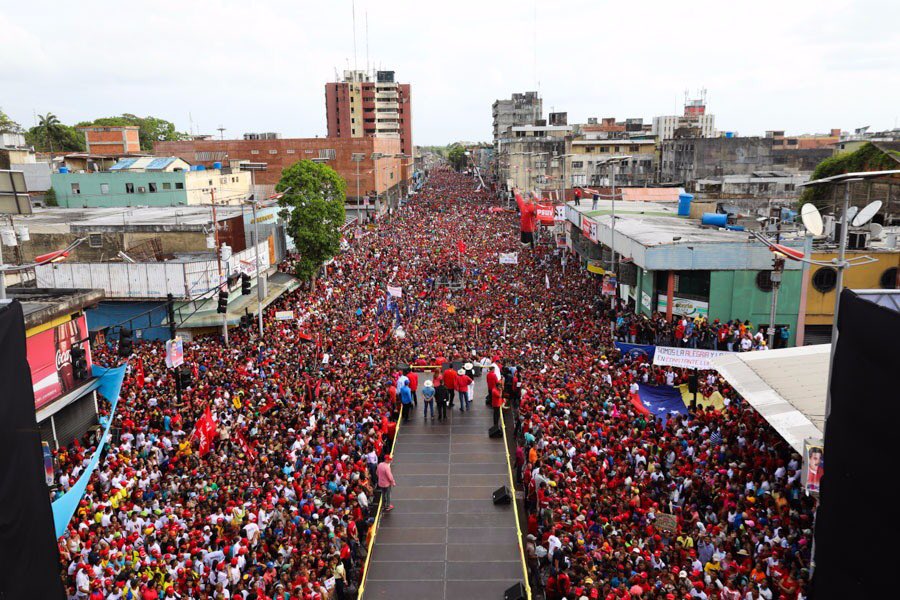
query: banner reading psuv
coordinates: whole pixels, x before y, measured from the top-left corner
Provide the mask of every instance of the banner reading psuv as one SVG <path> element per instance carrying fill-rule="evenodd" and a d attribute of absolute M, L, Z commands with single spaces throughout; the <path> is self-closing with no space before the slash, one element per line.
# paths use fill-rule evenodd
<path fill-rule="evenodd" d="M 657 346 L 653 359 L 653 364 L 657 366 L 672 366 L 676 367 L 709 370 L 714 368 L 711 363 L 711 360 L 716 357 L 728 354 L 729 352 L 688 348 L 681 348 Z"/>

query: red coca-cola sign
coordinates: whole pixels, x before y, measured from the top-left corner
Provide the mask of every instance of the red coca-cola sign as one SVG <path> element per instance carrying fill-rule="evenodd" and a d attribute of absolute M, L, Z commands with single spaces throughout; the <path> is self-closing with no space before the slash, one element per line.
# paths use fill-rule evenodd
<path fill-rule="evenodd" d="M 72 363 L 71 350 L 75 344 L 79 344 L 85 349 L 89 373 L 92 364 L 89 344 L 87 340 L 88 333 L 85 315 L 81 316 L 31 336 L 26 339 L 27 357 L 31 372 L 36 409 L 40 409 L 59 397 L 73 390 L 84 382 L 75 379 L 75 373 Z"/>

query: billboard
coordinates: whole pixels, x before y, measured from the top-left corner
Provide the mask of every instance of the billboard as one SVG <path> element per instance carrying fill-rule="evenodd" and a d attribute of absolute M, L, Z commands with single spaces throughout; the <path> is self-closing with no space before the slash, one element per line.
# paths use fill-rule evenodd
<path fill-rule="evenodd" d="M 76 381 L 71 358 L 71 349 L 78 341 L 85 350 L 89 374 L 92 365 L 86 318 L 84 314 L 26 338 L 27 358 L 31 372 L 36 409 L 40 409 L 59 397 L 72 391 L 83 382 Z"/>

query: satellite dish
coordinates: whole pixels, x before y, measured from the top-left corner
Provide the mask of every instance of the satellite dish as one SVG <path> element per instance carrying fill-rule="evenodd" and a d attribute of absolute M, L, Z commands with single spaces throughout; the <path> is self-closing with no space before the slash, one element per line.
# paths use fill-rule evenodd
<path fill-rule="evenodd" d="M 821 236 L 824 230 L 823 220 L 819 211 L 812 203 L 805 203 L 801 209 L 801 218 L 804 225 L 809 232 L 815 236 Z"/>
<path fill-rule="evenodd" d="M 854 218 L 859 210 L 856 206 L 850 206 L 842 222 L 846 223 L 852 226 L 854 222 Z"/>
<path fill-rule="evenodd" d="M 873 240 L 877 240 L 881 239 L 883 231 L 882 225 L 875 223 L 870 223 L 868 228 L 871 236 Z"/>
<path fill-rule="evenodd" d="M 879 199 L 871 203 L 858 212 L 854 218 L 852 218 L 851 224 L 855 227 L 861 227 L 870 221 L 880 209 L 882 205 L 882 203 Z"/>

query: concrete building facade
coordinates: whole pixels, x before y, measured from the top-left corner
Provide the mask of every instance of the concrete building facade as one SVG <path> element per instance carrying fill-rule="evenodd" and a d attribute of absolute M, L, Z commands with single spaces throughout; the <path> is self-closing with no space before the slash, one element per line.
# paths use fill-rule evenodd
<path fill-rule="evenodd" d="M 493 137 L 495 149 L 498 145 L 498 141 L 502 138 L 507 137 L 508 131 L 513 127 L 517 126 L 534 125 L 542 116 L 542 100 L 536 90 L 522 93 L 513 93 L 511 99 L 497 99 L 492 106 L 493 128 Z"/>
<path fill-rule="evenodd" d="M 192 164 L 210 166 L 215 160 L 246 171 L 252 169 L 254 192 L 258 197 L 270 195 L 281 177 L 283 170 L 300 160 L 311 160 L 330 165 L 345 180 L 348 199 L 357 199 L 357 188 L 359 197 L 388 194 L 394 197 L 408 188 L 409 180 L 403 177 L 404 171 L 412 165 L 412 159 L 401 158 L 401 142 L 399 138 L 363 137 L 351 138 L 302 138 L 239 140 L 191 140 L 154 143 L 154 152 L 158 155 L 177 156 Z M 357 163 L 352 160 L 354 154 L 362 155 L 362 162 Z M 372 157 L 381 154 L 381 159 Z"/>
<path fill-rule="evenodd" d="M 756 137 L 719 137 L 711 138 L 668 139 L 660 142 L 659 183 L 682 183 L 689 190 L 693 190 L 696 180 L 717 178 L 726 175 L 749 174 L 755 171 L 771 170 L 773 163 L 772 139 Z"/>
<path fill-rule="evenodd" d="M 251 173 L 228 169 L 190 170 L 190 165 L 176 157 L 157 158 L 153 157 L 123 159 L 108 171 L 90 172 L 59 172 L 51 174 L 51 183 L 56 195 L 59 206 L 67 208 L 161 206 L 173 207 L 216 203 L 223 205 L 243 203 L 251 193 Z"/>
<path fill-rule="evenodd" d="M 373 79 L 366 71 L 346 70 L 342 81 L 326 83 L 325 89 L 328 138 L 350 138 L 371 137 L 394 138 L 400 140 L 400 152 L 409 156 L 413 155 L 411 96 L 411 85 L 395 82 L 395 71 L 376 71 Z"/>
<path fill-rule="evenodd" d="M 651 131 L 660 141 L 672 139 L 682 136 L 689 131 L 691 137 L 702 137 L 707 138 L 716 137 L 718 134 L 715 128 L 715 119 L 713 115 L 706 112 L 705 94 L 703 97 L 685 102 L 683 115 L 671 115 L 654 117 Z"/>

